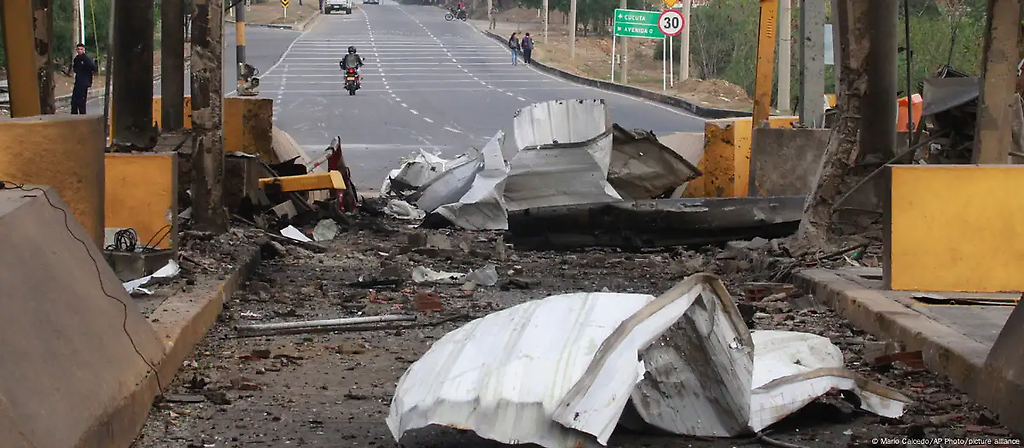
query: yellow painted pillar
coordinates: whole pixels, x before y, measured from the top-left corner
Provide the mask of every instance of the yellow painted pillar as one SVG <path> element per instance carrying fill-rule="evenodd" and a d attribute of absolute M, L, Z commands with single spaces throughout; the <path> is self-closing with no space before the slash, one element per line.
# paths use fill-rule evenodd
<path fill-rule="evenodd" d="M 139 236 L 138 246 L 147 245 L 164 249 L 177 250 L 178 234 L 177 216 L 178 186 L 177 152 L 163 152 L 159 153 L 139 153 L 127 154 L 109 153 L 105 155 L 105 198 L 104 225 L 108 228 L 134 228 Z"/>
<path fill-rule="evenodd" d="M 82 115 L 47 115 L 31 117 L 0 120 L 0 160 L 0 179 L 22 184 L 48 185 L 54 187 L 64 201 L 68 204 L 75 217 L 88 232 L 97 246 L 102 247 L 104 240 L 104 162 L 105 140 L 102 116 Z"/>
<path fill-rule="evenodd" d="M 705 121 L 705 143 L 703 155 L 697 166 L 703 172 L 702 176 L 688 183 L 683 195 L 685 197 L 749 197 L 749 183 L 753 122 L 752 118 L 743 117 Z M 791 128 L 793 124 L 799 121 L 798 116 L 780 116 L 768 118 L 768 125 L 773 128 Z"/>
<path fill-rule="evenodd" d="M 776 22 L 778 11 L 778 0 L 760 0 L 760 20 L 758 34 L 757 61 L 756 59 L 753 116 L 753 122 L 756 127 L 769 118 L 774 77 L 774 65 L 776 41 Z"/>
<path fill-rule="evenodd" d="M 226 153 L 241 152 L 258 155 L 265 162 L 269 164 L 278 162 L 272 143 L 273 115 L 273 100 L 268 98 L 250 97 L 226 97 L 224 101 L 223 125 L 224 129 L 224 146 Z"/>
<path fill-rule="evenodd" d="M 164 130 L 163 121 L 163 105 L 162 96 L 154 96 L 153 101 L 153 115 L 154 119 L 153 124 L 159 130 Z M 192 115 L 191 104 L 191 96 L 183 96 L 183 129 L 191 129 L 191 119 Z"/>
<path fill-rule="evenodd" d="M 11 116 L 16 118 L 36 116 L 41 114 L 40 92 L 35 60 L 32 0 L 1 0 L 2 4 L 0 11 L 2 23 L 4 47 L 8 70 L 8 79 L 10 94 Z"/>

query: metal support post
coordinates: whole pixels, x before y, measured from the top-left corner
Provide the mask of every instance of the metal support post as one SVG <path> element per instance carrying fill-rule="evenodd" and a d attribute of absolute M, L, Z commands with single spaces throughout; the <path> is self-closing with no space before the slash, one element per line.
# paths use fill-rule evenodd
<path fill-rule="evenodd" d="M 114 36 L 113 57 L 115 61 L 113 69 L 113 111 L 114 145 L 121 149 L 140 150 L 148 150 L 156 145 L 156 133 L 153 126 L 154 44 L 154 5 L 152 1 L 133 2 L 123 1 L 115 1 L 113 22 Z"/>
<path fill-rule="evenodd" d="M 778 0 L 760 0 L 760 14 L 758 34 L 758 42 L 755 75 L 753 114 L 753 127 L 759 127 L 769 119 L 773 84 L 775 48 L 776 20 L 778 9 Z"/>
<path fill-rule="evenodd" d="M 898 76 L 897 54 L 899 21 L 899 1 L 887 0 L 866 0 L 868 4 L 866 19 L 864 23 L 870 44 L 868 51 L 865 69 L 867 88 L 862 101 L 862 110 L 870 113 L 864 113 L 861 121 L 860 154 L 880 154 L 887 159 L 896 155 L 897 86 Z"/>
<path fill-rule="evenodd" d="M 184 57 L 185 35 L 185 8 L 183 0 L 162 0 L 161 9 L 161 118 L 160 123 L 165 131 L 176 131 L 184 128 L 184 96 L 185 70 Z"/>
<path fill-rule="evenodd" d="M 570 27 L 569 37 L 570 59 L 575 60 L 575 44 L 576 36 L 577 14 L 577 0 L 570 0 L 569 28 Z"/>
<path fill-rule="evenodd" d="M 814 127 L 824 126 L 824 96 L 825 90 L 824 67 L 824 42 L 825 6 L 822 2 L 815 0 L 802 0 L 800 6 L 800 30 L 803 36 L 800 40 L 799 111 L 800 120 L 805 126 Z M 833 24 L 834 39 L 838 40 L 838 27 Z M 838 58 L 835 63 L 838 68 L 839 63 Z"/>

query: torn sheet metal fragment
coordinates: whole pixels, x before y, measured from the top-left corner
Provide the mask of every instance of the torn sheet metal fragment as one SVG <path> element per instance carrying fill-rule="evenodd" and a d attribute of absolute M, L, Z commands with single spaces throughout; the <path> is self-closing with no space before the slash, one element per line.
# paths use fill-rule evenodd
<path fill-rule="evenodd" d="M 481 151 L 482 165 L 475 175 L 469 189 L 458 201 L 440 206 L 434 211 L 449 223 L 467 230 L 504 230 L 508 228 L 507 212 L 504 198 L 505 182 L 509 171 L 509 167 L 500 151 L 505 134 L 499 131 Z"/>
<path fill-rule="evenodd" d="M 465 162 L 449 168 L 405 199 L 428 214 L 432 212 L 442 205 L 453 203 L 466 194 L 472 186 L 473 179 L 483 168 L 483 160 L 479 151 L 473 149 L 457 159 Z"/>
<path fill-rule="evenodd" d="M 900 415 L 908 400 L 895 391 L 867 381 L 834 365 L 843 363 L 841 355 L 828 339 L 796 333 L 773 332 L 762 337 L 747 331 L 731 298 L 716 277 L 700 274 L 688 278 L 658 298 L 639 294 L 589 293 L 565 294 L 527 303 L 477 319 L 443 337 L 401 377 L 386 421 L 397 441 L 406 431 L 434 424 L 472 430 L 483 437 L 506 443 L 534 443 L 549 448 L 605 445 L 629 402 L 646 423 L 678 434 L 730 436 L 748 435 L 795 411 L 833 387 L 852 389 L 864 399 L 864 409 L 886 416 Z M 756 340 L 768 341 L 759 350 Z M 578 316 L 567 322 L 564 316 Z"/>
<path fill-rule="evenodd" d="M 176 277 L 181 271 L 180 267 L 175 260 L 169 260 L 167 264 L 156 271 L 152 274 L 141 278 L 122 283 L 129 295 L 150 295 L 151 293 L 145 286 L 156 284 Z"/>
<path fill-rule="evenodd" d="M 404 159 L 399 167 L 391 171 L 385 179 L 381 189 L 381 194 L 385 196 L 391 195 L 404 196 L 422 187 L 438 177 L 445 172 L 470 160 L 464 156 L 448 160 L 421 149 Z"/>
<path fill-rule="evenodd" d="M 516 153 L 512 158 L 505 186 L 505 198 L 507 209 L 511 211 L 536 207 L 620 201 L 621 197 L 607 180 L 612 150 L 612 128 L 605 103 L 601 100 L 562 100 L 535 104 L 519 111 L 514 120 Z"/>
<path fill-rule="evenodd" d="M 313 240 L 311 239 L 294 226 L 290 225 L 280 231 L 281 235 L 293 240 L 303 242 L 312 242 Z"/>
<path fill-rule="evenodd" d="M 627 130 L 613 123 L 613 142 L 611 158 L 608 174 L 608 181 L 622 196 L 632 199 L 654 199 L 669 193 L 689 181 L 698 177 L 701 173 L 694 165 L 672 149 L 660 142 L 652 133 L 641 130 Z"/>

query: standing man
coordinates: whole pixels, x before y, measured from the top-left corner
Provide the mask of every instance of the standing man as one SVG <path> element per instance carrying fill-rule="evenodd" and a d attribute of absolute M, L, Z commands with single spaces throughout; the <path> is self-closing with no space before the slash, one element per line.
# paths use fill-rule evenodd
<path fill-rule="evenodd" d="M 75 78 L 71 101 L 72 114 L 86 114 L 86 104 L 89 90 L 92 84 L 94 74 L 98 72 L 98 67 L 95 61 L 85 53 L 85 44 L 79 43 L 76 47 L 77 54 L 73 60 L 73 70 Z"/>
<path fill-rule="evenodd" d="M 496 5 L 492 5 L 490 12 L 490 25 L 489 29 L 492 30 L 496 29 L 496 16 L 498 13 L 498 9 Z"/>
<path fill-rule="evenodd" d="M 521 45 L 523 53 L 523 58 L 526 64 L 532 64 L 532 51 L 534 47 L 534 42 L 529 32 L 527 32 L 521 42 Z"/>

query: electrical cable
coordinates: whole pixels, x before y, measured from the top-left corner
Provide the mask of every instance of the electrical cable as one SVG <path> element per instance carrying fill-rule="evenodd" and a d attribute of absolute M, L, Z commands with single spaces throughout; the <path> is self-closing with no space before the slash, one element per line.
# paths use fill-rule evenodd
<path fill-rule="evenodd" d="M 123 312 L 122 329 L 139 358 L 147 365 L 154 374 L 155 379 L 157 383 L 159 393 L 162 393 L 164 386 L 159 374 L 158 370 L 141 352 L 127 328 L 128 312 L 127 304 L 109 293 L 106 289 L 102 277 L 102 272 L 98 261 L 91 252 L 87 243 L 76 235 L 74 233 L 70 227 L 68 216 L 68 212 L 54 204 L 44 189 L 36 187 L 27 188 L 23 185 L 7 181 L 0 180 L 0 190 L 8 190 L 12 189 L 27 192 L 38 191 L 42 193 L 50 207 L 61 212 L 63 216 L 64 225 L 69 235 L 81 244 L 86 253 L 92 261 L 95 269 L 100 288 L 104 295 L 118 303 L 122 306 Z"/>
<path fill-rule="evenodd" d="M 172 229 L 171 225 L 166 225 L 158 230 L 147 242 L 142 248 L 143 251 L 153 251 L 156 245 L 157 245 L 164 241 L 170 234 Z M 163 234 L 158 240 L 154 241 L 161 233 Z"/>
<path fill-rule="evenodd" d="M 114 240 L 114 244 L 109 245 L 105 248 L 108 250 L 124 252 L 133 252 L 136 250 L 138 241 L 138 235 L 134 228 L 125 228 L 115 232 Z"/>

